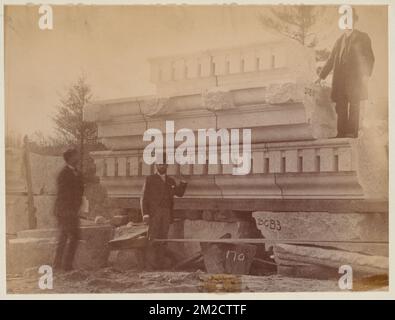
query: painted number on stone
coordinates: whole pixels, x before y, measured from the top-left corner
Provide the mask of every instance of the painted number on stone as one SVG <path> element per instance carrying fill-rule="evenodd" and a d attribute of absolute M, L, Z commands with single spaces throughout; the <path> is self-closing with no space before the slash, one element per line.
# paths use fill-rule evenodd
<path fill-rule="evenodd" d="M 245 259 L 245 254 L 243 253 L 237 254 L 237 252 L 232 250 L 228 250 L 226 254 L 226 259 L 229 259 L 230 255 L 233 261 L 244 261 Z"/>
<path fill-rule="evenodd" d="M 279 220 L 271 219 L 266 219 L 258 218 L 258 222 L 257 220 L 258 225 L 262 225 L 271 230 L 274 230 L 281 231 L 281 223 Z"/>

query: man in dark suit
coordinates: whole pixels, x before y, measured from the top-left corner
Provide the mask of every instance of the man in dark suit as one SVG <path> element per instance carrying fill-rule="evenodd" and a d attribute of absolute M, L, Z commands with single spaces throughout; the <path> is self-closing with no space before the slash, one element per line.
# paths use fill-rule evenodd
<path fill-rule="evenodd" d="M 80 158 L 78 151 L 74 149 L 68 149 L 63 155 L 66 165 L 61 171 L 57 178 L 57 197 L 55 203 L 55 213 L 58 223 L 59 233 L 54 262 L 54 269 L 61 270 L 71 270 L 79 238 L 79 210 L 82 202 L 82 198 L 84 189 L 82 175 L 77 169 Z M 69 241 L 66 252 L 65 249 L 68 239 Z"/>
<path fill-rule="evenodd" d="M 319 75 L 318 82 L 326 78 L 332 69 L 333 70 L 332 89 L 331 98 L 336 104 L 336 110 L 338 118 L 337 123 L 337 137 L 358 137 L 359 125 L 359 110 L 361 100 L 366 100 L 368 96 L 367 86 L 368 78 L 372 73 L 374 62 L 374 57 L 369 36 L 365 33 L 355 29 L 346 29 L 341 37 L 337 39 L 330 56 Z M 357 21 L 358 17 L 353 9 L 353 24 Z"/>
<path fill-rule="evenodd" d="M 156 164 L 156 173 L 147 177 L 143 189 L 141 201 L 141 208 L 144 222 L 148 220 L 148 234 L 149 244 L 147 249 L 146 262 L 146 268 L 165 267 L 164 257 L 166 249 L 165 244 L 155 243 L 151 240 L 158 239 L 167 239 L 170 225 L 173 219 L 173 200 L 174 196 L 181 197 L 184 195 L 187 185 L 186 181 L 181 181 L 178 185 L 173 178 L 167 176 L 167 164 Z"/>

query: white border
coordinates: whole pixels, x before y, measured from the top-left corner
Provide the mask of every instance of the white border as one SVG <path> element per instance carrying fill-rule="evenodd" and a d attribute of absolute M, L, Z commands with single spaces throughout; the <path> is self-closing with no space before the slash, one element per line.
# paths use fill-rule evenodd
<path fill-rule="evenodd" d="M 282 299 L 293 300 L 297 299 L 308 300 L 340 299 L 345 300 L 354 299 L 358 300 L 371 299 L 395 299 L 392 277 L 394 276 L 394 256 L 392 252 L 393 244 L 395 240 L 394 223 L 391 213 L 393 208 L 391 199 L 393 187 L 392 181 L 394 177 L 390 166 L 389 171 L 389 227 L 390 231 L 389 236 L 389 264 L 390 268 L 389 279 L 389 292 L 383 292 L 306 292 L 246 293 L 148 293 L 143 293 L 80 294 L 6 294 L 5 253 L 5 174 L 4 160 L 5 152 L 1 151 L 0 156 L 1 179 L 0 184 L 0 204 L 2 213 L 0 223 L 4 236 L 0 236 L 0 255 L 1 259 L 0 270 L 0 298 L 12 300 L 21 299 L 29 299 L 42 300 L 47 299 L 60 300 L 79 299 L 83 300 L 96 299 L 149 300 L 153 299 L 162 300 L 166 299 L 177 300 L 183 299 L 188 300 L 195 300 L 199 299 L 206 300 L 218 299 L 235 300 L 275 300 Z M 216 5 L 221 4 L 256 5 L 290 4 L 338 5 L 347 3 L 353 5 L 389 5 L 388 16 L 389 64 L 389 88 L 395 88 L 392 58 L 394 57 L 395 41 L 393 30 L 395 30 L 395 0 L 379 1 L 368 1 L 364 0 L 350 1 L 341 1 L 337 0 L 327 1 L 312 0 L 298 1 L 287 0 L 273 1 L 268 0 L 258 1 L 223 1 L 191 0 L 153 1 L 145 0 L 123 1 L 117 0 L 113 1 L 95 0 L 88 1 L 84 0 L 72 1 L 57 0 L 47 1 L 43 0 L 39 1 L 35 0 L 24 1 L 20 0 L 5 0 L 2 5 L 48 4 L 59 5 L 63 4 L 106 5 L 132 5 L 167 4 Z M 0 130 L 2 137 L 0 141 L 0 150 L 4 150 L 4 131 L 5 127 L 4 108 L 4 6 L 1 6 L 0 38 L 2 47 L 0 58 L 2 63 L 0 69 L 1 76 L 0 101 Z M 389 89 L 389 111 L 388 115 L 389 135 L 389 165 L 393 157 L 392 143 L 394 131 L 391 125 L 393 116 L 392 103 L 393 95 Z"/>

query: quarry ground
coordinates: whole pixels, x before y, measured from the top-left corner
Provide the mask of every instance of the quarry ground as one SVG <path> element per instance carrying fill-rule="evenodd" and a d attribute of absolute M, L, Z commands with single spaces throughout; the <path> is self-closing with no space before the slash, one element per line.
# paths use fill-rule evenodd
<path fill-rule="evenodd" d="M 44 290 L 40 289 L 38 283 L 41 275 L 36 272 L 27 272 L 22 276 L 7 276 L 7 293 L 12 294 L 39 294 L 62 293 L 183 293 L 216 292 L 220 293 L 249 292 L 327 292 L 340 291 L 337 280 L 321 280 L 284 277 L 276 274 L 264 276 L 236 275 L 211 275 L 200 271 L 192 272 L 168 272 L 164 271 L 146 272 L 140 272 L 136 270 L 120 271 L 110 268 L 106 268 L 95 271 L 75 270 L 54 275 L 52 290 L 48 289 Z M 376 280 L 376 284 L 360 282 L 354 283 L 353 291 L 388 290 L 385 283 Z"/>

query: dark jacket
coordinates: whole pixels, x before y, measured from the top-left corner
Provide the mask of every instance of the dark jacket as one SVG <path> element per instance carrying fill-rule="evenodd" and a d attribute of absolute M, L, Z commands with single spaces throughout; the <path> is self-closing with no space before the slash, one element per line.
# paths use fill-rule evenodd
<path fill-rule="evenodd" d="M 367 99 L 368 95 L 366 83 L 362 81 L 362 76 L 371 76 L 375 59 L 373 53 L 369 36 L 365 33 L 358 30 L 354 29 L 350 36 L 348 45 L 346 45 L 346 35 L 344 34 L 340 37 L 336 41 L 330 56 L 320 74 L 320 78 L 325 79 L 332 69 L 333 70 L 332 91 L 331 96 L 332 100 L 336 102 L 340 100 L 358 101 Z"/>
<path fill-rule="evenodd" d="M 66 216 L 73 215 L 77 216 L 82 202 L 82 198 L 84 190 L 83 180 L 82 176 L 78 171 L 74 171 L 66 165 L 60 172 L 57 178 L 57 197 L 55 203 L 55 215 L 60 216 Z"/>
<path fill-rule="evenodd" d="M 173 200 L 174 196 L 181 197 L 184 195 L 187 185 L 186 183 L 182 182 L 178 185 L 176 183 L 171 177 L 166 176 L 166 182 L 162 180 L 158 173 L 150 176 L 149 175 L 146 179 L 143 189 L 141 201 L 141 209 L 143 215 L 154 215 L 161 208 L 165 208 L 169 209 L 172 214 L 173 204 Z"/>

